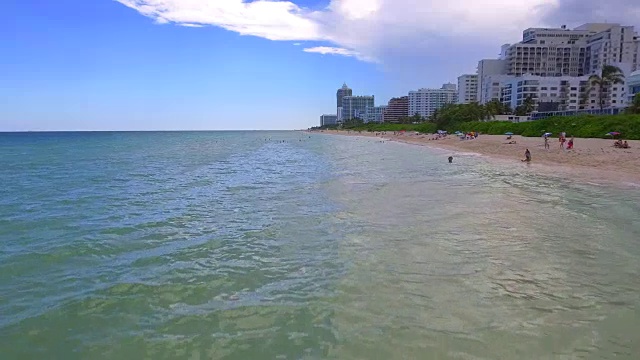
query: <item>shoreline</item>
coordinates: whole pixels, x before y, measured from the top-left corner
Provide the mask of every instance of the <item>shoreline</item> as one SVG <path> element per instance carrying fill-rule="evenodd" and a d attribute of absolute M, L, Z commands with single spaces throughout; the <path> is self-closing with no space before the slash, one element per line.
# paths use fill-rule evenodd
<path fill-rule="evenodd" d="M 640 188 L 640 140 L 629 140 L 630 149 L 614 148 L 612 139 L 575 138 L 575 147 L 571 150 L 565 150 L 561 149 L 557 138 L 549 138 L 550 149 L 544 150 L 544 139 L 518 136 L 513 136 L 511 140 L 507 140 L 505 135 L 481 135 L 475 140 L 461 140 L 453 135 L 439 140 L 431 140 L 435 135 L 428 134 L 400 133 L 395 135 L 391 132 L 376 133 L 339 130 L 325 130 L 311 132 L 315 133 L 345 136 L 353 136 L 370 137 L 409 144 L 451 151 L 455 161 L 455 153 L 475 153 L 492 161 L 504 164 L 511 163 L 521 165 L 525 150 L 529 149 L 532 154 L 532 163 L 525 164 L 536 171 L 544 174 L 584 183 L 621 185 L 625 187 Z M 508 143 L 515 140 L 513 144 Z"/>

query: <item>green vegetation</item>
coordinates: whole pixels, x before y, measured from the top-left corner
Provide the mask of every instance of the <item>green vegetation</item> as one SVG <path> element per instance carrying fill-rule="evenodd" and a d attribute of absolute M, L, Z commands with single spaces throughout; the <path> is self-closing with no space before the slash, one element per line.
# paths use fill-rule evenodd
<path fill-rule="evenodd" d="M 381 132 L 388 131 L 386 132 L 403 131 L 414 131 L 422 133 L 434 133 L 437 129 L 435 124 L 428 122 L 425 122 L 417 124 L 400 124 L 384 123 L 380 124 L 374 123 L 363 124 L 359 126 L 351 127 L 343 127 L 344 130 L 360 131 L 377 132 Z"/>
<path fill-rule="evenodd" d="M 585 115 L 573 116 L 553 117 L 541 120 L 520 123 L 502 122 L 468 122 L 460 124 L 453 128 L 448 128 L 445 130 L 466 132 L 473 131 L 477 131 L 485 134 L 502 135 L 508 132 L 512 132 L 517 135 L 532 137 L 540 136 L 545 132 L 551 132 L 556 136 L 561 132 L 566 132 L 568 136 L 572 136 L 586 138 L 608 138 L 606 134 L 613 131 L 620 132 L 623 138 L 631 140 L 640 140 L 640 115 L 624 114 L 619 115 Z"/>

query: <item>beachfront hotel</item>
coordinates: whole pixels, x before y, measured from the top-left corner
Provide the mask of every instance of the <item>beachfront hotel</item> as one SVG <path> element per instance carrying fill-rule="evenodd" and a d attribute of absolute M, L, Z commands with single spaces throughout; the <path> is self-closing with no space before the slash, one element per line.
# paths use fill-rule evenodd
<path fill-rule="evenodd" d="M 501 57 L 506 63 L 506 75 L 519 76 L 529 74 L 552 77 L 557 76 L 581 76 L 597 73 L 604 64 L 626 63 L 631 65 L 631 71 L 637 70 L 638 64 L 638 54 L 640 41 L 633 26 L 623 26 L 616 24 L 587 23 L 574 29 L 567 29 L 565 25 L 560 28 L 531 28 L 523 31 L 522 41 L 516 44 L 503 46 Z"/>
<path fill-rule="evenodd" d="M 458 104 L 467 104 L 477 102 L 478 92 L 478 74 L 465 74 L 458 77 Z"/>
<path fill-rule="evenodd" d="M 501 92 L 501 98 L 503 103 L 508 105 L 513 109 L 521 105 L 527 97 L 531 97 L 535 104 L 534 111 L 544 112 L 551 111 L 566 111 L 586 109 L 600 109 L 597 91 L 588 92 L 589 86 L 589 76 L 573 77 L 568 76 L 560 77 L 545 77 L 530 75 L 521 76 L 504 82 Z M 604 107 L 627 107 L 626 95 L 627 91 L 626 86 L 619 84 L 613 84 L 606 100 Z"/>
<path fill-rule="evenodd" d="M 384 113 L 384 122 L 393 123 L 399 123 L 401 118 L 408 117 L 409 115 L 409 96 L 403 96 L 401 97 L 395 97 L 390 99 Z"/>
<path fill-rule="evenodd" d="M 359 118 L 363 120 L 366 114 L 368 108 L 374 108 L 374 96 L 373 95 L 369 96 L 342 96 L 342 111 L 341 113 L 342 117 L 340 121 L 345 121 L 350 119 Z"/>
<path fill-rule="evenodd" d="M 458 92 L 455 84 L 448 83 L 443 85 L 440 89 L 433 89 L 423 88 L 416 91 L 410 91 L 408 96 L 409 102 L 409 115 L 419 114 L 421 116 L 425 118 L 429 117 L 437 110 L 448 104 L 455 104 L 457 101 Z"/>
<path fill-rule="evenodd" d="M 320 116 L 320 126 L 336 125 L 337 123 L 337 115 L 329 114 L 324 114 Z"/>
<path fill-rule="evenodd" d="M 485 59 L 480 61 L 477 68 L 478 84 L 477 101 L 482 104 L 495 100 L 508 104 L 513 108 L 521 104 L 529 96 L 535 100 L 535 111 L 563 111 L 599 109 L 596 90 L 586 94 L 589 87 L 588 77 L 593 74 L 599 74 L 603 65 L 613 65 L 620 68 L 629 82 L 632 73 L 640 68 L 640 37 L 635 31 L 633 26 L 623 26 L 619 24 L 597 23 L 588 23 L 571 30 L 564 26 L 557 28 L 530 28 L 523 31 L 522 40 L 518 44 L 503 44 L 499 59 Z M 610 93 L 606 98 L 605 108 L 622 108 L 628 106 L 632 95 L 630 87 L 624 84 L 611 85 Z"/>

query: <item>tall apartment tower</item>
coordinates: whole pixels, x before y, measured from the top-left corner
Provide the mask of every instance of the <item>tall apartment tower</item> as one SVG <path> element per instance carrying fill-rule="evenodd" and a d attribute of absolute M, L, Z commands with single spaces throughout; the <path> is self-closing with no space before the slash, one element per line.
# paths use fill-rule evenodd
<path fill-rule="evenodd" d="M 456 84 L 443 84 L 441 89 L 429 89 L 423 88 L 416 91 L 410 91 L 408 96 L 409 98 L 409 115 L 417 114 L 416 113 L 423 117 L 428 118 L 437 110 L 448 104 L 453 104 L 457 103 L 457 96 L 458 94 Z"/>
<path fill-rule="evenodd" d="M 465 74 L 458 77 L 458 104 L 467 104 L 477 102 L 478 92 L 478 74 Z"/>
<path fill-rule="evenodd" d="M 359 118 L 364 120 L 367 113 L 367 108 L 374 108 L 374 95 L 370 96 L 342 96 L 342 110 L 341 112 L 343 121 L 355 118 Z"/>
<path fill-rule="evenodd" d="M 336 113 L 338 118 L 337 119 L 338 121 L 342 121 L 343 119 L 342 103 L 343 97 L 348 96 L 352 96 L 352 89 L 349 88 L 345 82 L 341 88 L 337 90 L 336 97 L 337 110 Z"/>

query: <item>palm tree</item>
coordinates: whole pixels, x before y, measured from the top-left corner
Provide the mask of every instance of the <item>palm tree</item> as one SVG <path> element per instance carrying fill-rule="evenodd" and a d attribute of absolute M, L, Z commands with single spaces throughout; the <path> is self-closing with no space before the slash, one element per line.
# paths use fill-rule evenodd
<path fill-rule="evenodd" d="M 528 95 L 523 102 L 524 109 L 526 114 L 529 114 L 534 111 L 535 103 L 531 95 Z"/>
<path fill-rule="evenodd" d="M 603 110 L 605 104 L 605 100 L 609 100 L 609 87 L 613 84 L 620 84 L 624 83 L 624 75 L 621 69 L 612 65 L 604 65 L 600 75 L 594 74 L 589 77 L 590 88 L 587 90 L 587 94 L 589 93 L 597 87 L 600 110 Z"/>
<path fill-rule="evenodd" d="M 484 108 L 485 110 L 485 116 L 490 119 L 496 118 L 495 117 L 495 115 L 498 115 L 502 114 L 503 105 L 499 100 L 495 99 L 494 99 L 489 102 L 485 104 Z"/>

